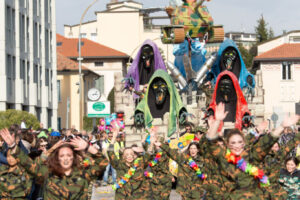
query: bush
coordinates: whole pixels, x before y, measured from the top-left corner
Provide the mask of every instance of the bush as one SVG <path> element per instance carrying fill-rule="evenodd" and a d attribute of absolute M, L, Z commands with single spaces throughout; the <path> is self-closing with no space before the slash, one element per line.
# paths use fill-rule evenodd
<path fill-rule="evenodd" d="M 11 125 L 16 124 L 20 125 L 23 119 L 25 122 L 27 128 L 32 127 L 34 128 L 32 129 L 38 129 L 39 127 L 39 122 L 35 115 L 29 113 L 25 111 L 13 110 L 7 110 L 5 111 L 1 111 L 0 114 L 0 129 L 7 128 L 9 128 Z"/>

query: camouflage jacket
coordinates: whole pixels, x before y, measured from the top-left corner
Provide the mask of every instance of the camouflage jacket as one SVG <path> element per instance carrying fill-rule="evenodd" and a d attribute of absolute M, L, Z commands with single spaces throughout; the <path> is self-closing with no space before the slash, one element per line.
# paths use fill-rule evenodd
<path fill-rule="evenodd" d="M 15 155 L 16 159 L 20 162 L 20 164 L 27 172 L 35 177 L 39 178 L 43 178 L 44 182 L 44 200 L 86 200 L 88 192 L 87 191 L 88 185 L 90 181 L 97 178 L 99 174 L 103 172 L 108 164 L 108 161 L 102 153 L 99 153 L 95 155 L 90 155 L 90 157 L 94 159 L 94 163 L 88 167 L 82 170 L 75 168 L 69 176 L 59 177 L 49 172 L 48 167 L 44 163 L 39 160 L 32 161 L 24 152 L 17 149 Z"/>
<path fill-rule="evenodd" d="M 2 200 L 6 200 L 15 199 L 13 200 L 21 199 L 25 199 L 30 193 L 32 185 L 32 181 L 31 178 L 27 172 L 23 169 L 18 166 L 11 168 L 7 165 L 1 165 L 0 168 L 0 199 Z"/>
<path fill-rule="evenodd" d="M 166 153 L 163 152 L 161 157 L 155 166 L 150 167 L 149 165 L 146 170 L 153 173 L 153 177 L 148 179 L 150 183 L 152 194 L 152 199 L 157 199 L 161 200 L 168 199 L 171 192 L 172 186 L 172 180 L 173 176 L 170 171 L 169 168 L 169 164 L 170 160 Z M 157 151 L 157 149 L 154 154 L 151 157 L 150 162 L 153 161 L 157 153 L 161 151 L 161 150 Z M 146 151 L 148 150 L 148 145 L 143 145 Z"/>
<path fill-rule="evenodd" d="M 202 199 L 202 198 L 205 194 L 206 189 L 205 191 L 204 185 L 208 182 L 205 180 L 203 181 L 202 179 L 197 177 L 195 170 L 190 167 L 188 163 L 189 156 L 185 154 L 179 153 L 178 154 L 178 150 L 174 149 L 170 149 L 169 145 L 167 144 L 162 144 L 161 147 L 162 150 L 167 153 L 168 156 L 173 160 L 178 163 L 178 173 L 177 186 L 176 191 L 182 196 L 186 199 Z M 203 158 L 198 155 L 197 156 L 197 157 L 193 159 L 199 167 L 202 172 L 207 174 L 207 170 L 205 170 L 204 166 L 204 162 Z"/>
<path fill-rule="evenodd" d="M 238 169 L 235 165 L 228 162 L 225 156 L 226 154 L 226 148 L 222 148 L 214 142 L 211 142 L 211 145 L 209 145 L 209 150 L 220 167 L 220 171 L 221 177 L 226 188 L 227 193 L 224 194 L 224 199 L 265 199 L 264 194 L 265 190 L 259 188 L 259 181 L 252 176 Z M 240 155 L 248 163 L 255 166 L 260 167 L 260 164 L 264 159 L 267 153 L 269 152 L 273 145 L 279 138 L 272 137 L 269 133 L 259 138 L 259 139 L 256 143 L 246 148 L 244 152 Z"/>
<path fill-rule="evenodd" d="M 210 142 L 208 140 L 204 135 L 199 142 L 199 145 L 200 149 L 199 154 L 203 157 L 204 163 L 204 168 L 207 174 L 206 197 L 206 199 L 222 199 L 223 196 L 226 191 L 226 187 L 224 187 L 224 184 L 220 174 L 220 168 L 218 164 L 213 157 L 209 152 L 209 146 Z"/>
<path fill-rule="evenodd" d="M 281 145 L 279 150 L 275 153 L 272 151 L 270 151 L 268 155 L 265 157 L 264 164 L 265 172 L 268 176 L 271 183 L 278 183 L 278 182 L 280 175 L 280 169 L 284 167 L 284 162 L 287 157 L 291 151 L 292 152 L 300 143 L 300 133 L 297 133 L 295 137 L 290 140 L 289 141 L 286 145 Z"/>
<path fill-rule="evenodd" d="M 125 200 L 123 199 L 130 200 L 135 200 L 137 199 L 142 200 L 149 199 L 150 193 L 150 182 L 146 178 L 144 175 L 144 171 L 148 164 L 151 158 L 150 154 L 146 154 L 140 157 L 141 159 L 138 167 L 134 174 L 127 183 L 123 185 L 124 186 L 116 190 L 115 197 L 116 200 Z M 123 159 L 118 159 L 118 158 L 114 152 L 113 147 L 113 145 L 110 145 L 107 152 L 109 159 L 110 163 L 117 173 L 117 182 L 120 181 L 123 176 L 128 173 L 129 169 L 134 166 L 132 162 L 132 166 L 128 166 Z"/>

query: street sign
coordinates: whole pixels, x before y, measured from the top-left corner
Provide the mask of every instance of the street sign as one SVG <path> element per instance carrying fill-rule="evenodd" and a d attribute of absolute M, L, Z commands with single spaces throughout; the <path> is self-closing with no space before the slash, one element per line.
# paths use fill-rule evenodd
<path fill-rule="evenodd" d="M 92 118 L 101 117 L 108 117 L 110 114 L 110 103 L 109 101 L 101 102 L 100 101 L 96 102 L 89 102 L 91 101 L 87 102 L 87 113 L 88 117 Z"/>
<path fill-rule="evenodd" d="M 271 117 L 271 119 L 273 122 L 277 122 L 279 118 L 277 114 L 275 113 L 273 113 Z"/>

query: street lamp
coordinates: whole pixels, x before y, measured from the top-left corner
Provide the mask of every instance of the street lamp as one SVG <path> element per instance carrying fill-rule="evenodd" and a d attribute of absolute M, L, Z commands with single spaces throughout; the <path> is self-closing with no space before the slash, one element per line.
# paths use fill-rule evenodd
<path fill-rule="evenodd" d="M 79 68 L 79 105 L 80 113 L 79 111 L 80 124 L 80 128 L 83 127 L 82 124 L 82 116 L 83 112 L 82 105 L 82 68 L 82 62 L 83 58 L 81 56 L 81 28 L 83 19 L 87 12 L 98 0 L 94 0 L 85 10 L 81 17 L 80 22 L 79 28 L 78 47 L 79 55 L 77 59 L 78 60 Z"/>

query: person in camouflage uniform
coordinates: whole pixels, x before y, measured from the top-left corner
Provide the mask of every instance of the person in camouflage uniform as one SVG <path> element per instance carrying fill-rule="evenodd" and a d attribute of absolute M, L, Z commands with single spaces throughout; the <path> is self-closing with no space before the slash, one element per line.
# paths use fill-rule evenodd
<path fill-rule="evenodd" d="M 116 189 L 115 196 L 115 200 L 145 200 L 150 199 L 150 184 L 144 175 L 144 171 L 148 164 L 151 158 L 150 154 L 146 153 L 142 156 L 138 157 L 134 152 L 136 147 L 130 148 L 125 148 L 124 152 L 119 155 L 123 157 L 120 160 L 116 155 L 114 151 L 114 144 L 116 140 L 119 131 L 115 129 L 111 131 L 113 132 L 113 137 L 107 151 L 110 163 L 117 172 L 117 183 L 124 178 L 124 175 L 128 173 L 131 168 L 134 167 L 134 162 L 138 161 L 138 165 L 135 171 L 128 181 L 123 185 L 120 188 Z"/>
<path fill-rule="evenodd" d="M 277 146 L 280 145 L 276 142 L 272 148 L 272 149 L 266 157 L 264 161 L 264 165 L 265 171 L 269 178 L 270 182 L 271 184 L 272 182 L 272 187 L 268 187 L 267 190 L 269 194 L 272 199 L 287 199 L 287 195 L 284 189 L 279 185 L 278 181 L 280 177 L 280 172 L 281 168 L 284 168 L 284 162 L 287 157 L 293 150 L 294 149 L 300 144 L 300 133 L 299 133 L 285 145 Z"/>
<path fill-rule="evenodd" d="M 33 161 L 21 150 L 16 146 L 15 139 L 7 130 L 1 130 L 0 134 L 10 148 L 14 148 L 12 156 L 13 155 L 23 168 L 31 175 L 37 178 L 42 178 L 44 181 L 44 200 L 87 200 L 87 190 L 89 181 L 97 178 L 105 169 L 108 163 L 108 161 L 103 154 L 98 152 L 98 150 L 91 146 L 89 146 L 87 142 L 78 137 L 73 139 L 69 142 L 61 145 L 51 154 L 47 160 L 47 165 L 39 160 Z M 82 168 L 77 151 L 81 151 L 85 150 L 90 153 L 89 157 L 93 158 L 86 168 Z"/>
<path fill-rule="evenodd" d="M 227 192 L 224 195 L 223 199 L 254 199 L 252 200 L 261 199 L 266 199 L 266 195 L 267 191 L 264 187 L 259 187 L 260 181 L 247 173 L 242 171 L 233 164 L 228 162 L 226 158 L 226 148 L 223 148 L 216 143 L 215 140 L 218 136 L 217 130 L 218 130 L 220 123 L 227 116 L 227 111 L 225 114 L 225 107 L 223 103 L 220 103 L 217 107 L 215 115 L 216 120 L 213 125 L 208 132 L 207 137 L 211 142 L 209 146 L 209 151 L 213 156 L 213 157 L 220 166 L 220 172 Z M 259 167 L 262 162 L 267 154 L 271 149 L 274 143 L 276 143 L 283 129 L 282 127 L 278 127 L 272 134 L 266 134 L 260 137 L 258 141 L 254 144 L 246 148 L 245 147 L 245 142 L 242 132 L 241 134 L 238 130 L 234 130 L 228 134 L 227 139 L 227 145 L 232 154 L 237 157 L 242 158 L 249 164 Z M 285 119 L 282 124 L 283 127 L 292 125 L 297 122 L 299 118 L 298 116 L 296 116 Z"/>
<path fill-rule="evenodd" d="M 162 153 L 161 158 L 158 160 L 157 164 L 151 167 L 149 166 L 148 165 L 147 170 L 149 173 L 153 173 L 153 177 L 148 179 L 150 183 L 151 191 L 151 199 L 156 200 L 167 200 L 169 199 L 172 188 L 172 180 L 173 176 L 170 171 L 169 168 L 169 158 L 166 153 Z M 155 148 L 155 151 L 151 158 L 150 162 L 155 159 L 155 157 L 158 152 L 162 152 L 163 151 L 159 148 Z M 147 151 L 149 146 L 148 143 L 143 143 L 143 148 Z M 160 142 L 165 140 L 163 138 L 159 138 Z"/>
<path fill-rule="evenodd" d="M 17 200 L 25 199 L 30 193 L 32 185 L 32 181 L 30 176 L 29 175 L 23 168 L 19 167 L 17 161 L 11 156 L 10 156 L 8 152 L 7 162 L 8 160 L 8 165 L 1 165 L 0 168 L 0 199 L 3 200 L 8 200 L 12 199 Z"/>
<path fill-rule="evenodd" d="M 198 143 L 193 142 L 189 145 L 187 150 L 188 154 L 179 153 L 177 149 L 171 149 L 168 144 L 157 141 L 155 144 L 156 146 L 161 148 L 171 159 L 178 163 L 178 167 L 177 186 L 176 190 L 181 196 L 183 200 L 192 199 L 201 199 L 205 197 L 206 191 L 204 185 L 208 183 L 206 179 L 203 180 L 197 176 L 196 171 L 190 167 L 189 162 L 189 158 L 192 158 L 196 163 L 200 169 L 202 173 L 207 174 L 207 172 L 204 167 L 204 161 L 202 157 L 198 154 L 199 148 Z"/>

